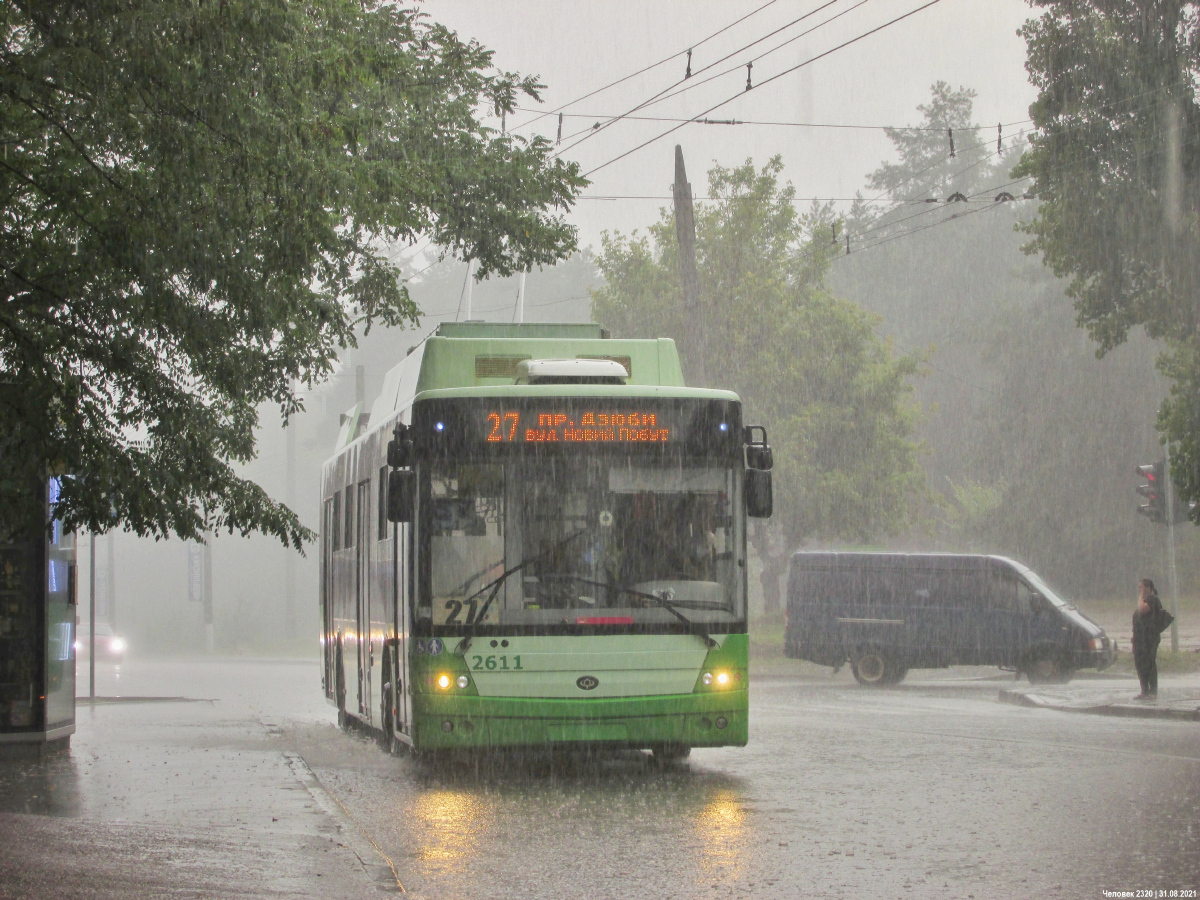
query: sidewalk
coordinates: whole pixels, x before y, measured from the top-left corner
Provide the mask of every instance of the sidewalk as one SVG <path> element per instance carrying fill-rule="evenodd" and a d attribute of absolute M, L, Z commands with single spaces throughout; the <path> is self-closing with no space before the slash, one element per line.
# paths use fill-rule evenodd
<path fill-rule="evenodd" d="M 280 742 L 278 721 L 333 719 L 321 703 L 317 663 L 206 661 L 124 666 L 118 693 L 115 682 L 99 685 L 108 696 L 78 703 L 78 729 L 68 752 L 41 760 L 0 759 L 0 898 L 157 898 L 166 896 L 250 900 L 350 900 L 399 892 L 396 880 L 300 759 Z"/>
<path fill-rule="evenodd" d="M 1081 679 L 1065 685 L 1015 686 L 999 690 L 999 702 L 1031 707 L 1113 716 L 1172 719 L 1186 721 L 1200 721 L 1200 674 L 1160 677 L 1158 699 L 1149 701 L 1134 700 L 1140 685 L 1135 677 L 1121 677 Z"/>

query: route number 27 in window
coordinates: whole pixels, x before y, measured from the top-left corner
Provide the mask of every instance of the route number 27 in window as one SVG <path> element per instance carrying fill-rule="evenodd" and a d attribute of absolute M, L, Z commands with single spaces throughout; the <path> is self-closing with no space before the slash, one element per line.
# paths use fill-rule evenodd
<path fill-rule="evenodd" d="M 487 438 L 487 442 L 514 441 L 517 429 L 519 414 L 515 412 L 507 412 L 503 414 L 492 412 L 487 417 L 492 426 Z"/>

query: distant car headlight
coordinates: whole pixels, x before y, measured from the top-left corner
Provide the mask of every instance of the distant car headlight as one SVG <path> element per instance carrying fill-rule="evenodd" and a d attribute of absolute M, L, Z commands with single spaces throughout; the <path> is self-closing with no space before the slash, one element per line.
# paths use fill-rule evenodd
<path fill-rule="evenodd" d="M 114 637 L 110 644 L 111 651 L 115 653 L 122 653 L 126 648 L 126 643 L 121 637 Z"/>

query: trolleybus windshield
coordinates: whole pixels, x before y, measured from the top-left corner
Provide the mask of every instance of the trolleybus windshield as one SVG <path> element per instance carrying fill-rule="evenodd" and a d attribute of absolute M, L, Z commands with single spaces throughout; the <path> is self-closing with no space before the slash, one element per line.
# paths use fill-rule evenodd
<path fill-rule="evenodd" d="M 563 446 L 562 433 L 573 428 L 606 428 L 618 413 L 568 408 L 561 423 L 544 417 L 545 427 L 559 429 L 559 445 L 548 448 L 540 433 L 501 442 L 487 442 L 494 430 L 483 417 L 474 437 L 428 459 L 421 481 L 420 530 L 428 561 L 417 616 L 443 634 L 499 628 L 585 630 L 608 626 L 667 631 L 680 629 L 680 615 L 711 630 L 745 619 L 742 504 L 739 437 L 723 441 L 705 456 L 685 449 L 697 415 L 639 411 L 635 425 L 618 425 L 611 440 Z M 509 416 L 514 438 L 526 423 L 535 431 L 539 411 L 526 409 Z M 625 443 L 619 438 L 620 427 L 668 432 Z M 724 437 L 738 422 L 731 417 L 723 431 L 713 415 L 700 415 L 701 424 Z M 678 447 L 660 446 L 675 439 Z"/>
<path fill-rule="evenodd" d="M 693 622 L 715 625 L 744 619 L 744 581 L 739 563 L 742 536 L 738 469 L 714 460 L 620 454 L 528 454 L 489 459 L 433 460 L 422 490 L 422 518 L 430 560 L 427 598 L 418 613 L 432 624 L 457 630 L 485 626 L 679 626 L 680 619 L 667 607 L 673 607 Z M 516 566 L 521 568 L 498 583 L 495 590 L 483 590 Z"/>

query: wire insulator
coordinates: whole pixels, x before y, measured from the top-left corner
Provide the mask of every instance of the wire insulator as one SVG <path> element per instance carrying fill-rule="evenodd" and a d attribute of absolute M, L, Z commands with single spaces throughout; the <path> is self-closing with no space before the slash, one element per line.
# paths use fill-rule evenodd
<path fill-rule="evenodd" d="M 956 156 L 955 152 L 955 148 L 952 128 L 948 128 L 949 148 L 950 148 L 949 155 L 952 159 Z"/>
<path fill-rule="evenodd" d="M 745 91 L 748 91 L 752 89 L 753 85 L 752 83 L 751 72 L 753 65 L 753 61 L 747 62 L 747 78 L 745 87 Z"/>
<path fill-rule="evenodd" d="M 1002 123 L 999 123 L 997 127 L 997 155 L 1001 155 L 1002 151 Z"/>
<path fill-rule="evenodd" d="M 556 142 L 557 147 L 561 142 L 562 135 L 563 117 L 563 113 L 559 112 L 558 116 L 558 120 Z"/>
<path fill-rule="evenodd" d="M 687 53 L 687 62 L 686 71 L 684 76 L 685 80 L 691 77 L 692 73 L 691 68 L 691 63 L 693 50 L 688 48 Z"/>

